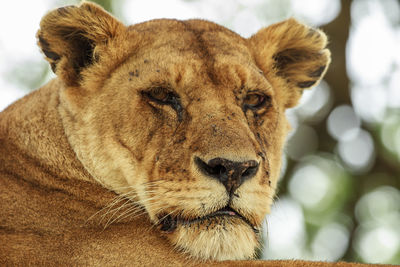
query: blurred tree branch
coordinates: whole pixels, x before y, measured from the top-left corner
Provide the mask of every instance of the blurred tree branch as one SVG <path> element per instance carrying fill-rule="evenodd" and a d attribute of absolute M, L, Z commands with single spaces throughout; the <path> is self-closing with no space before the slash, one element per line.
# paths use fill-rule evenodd
<path fill-rule="evenodd" d="M 334 21 L 322 27 L 322 28 L 327 34 L 330 40 L 329 47 L 332 53 L 332 62 L 329 69 L 326 74 L 325 79 L 331 87 L 335 96 L 335 106 L 342 104 L 351 104 L 351 101 L 349 91 L 349 80 L 347 75 L 346 62 L 346 48 L 351 22 L 350 10 L 352 1 L 346 0 L 341 0 L 341 11 Z"/>

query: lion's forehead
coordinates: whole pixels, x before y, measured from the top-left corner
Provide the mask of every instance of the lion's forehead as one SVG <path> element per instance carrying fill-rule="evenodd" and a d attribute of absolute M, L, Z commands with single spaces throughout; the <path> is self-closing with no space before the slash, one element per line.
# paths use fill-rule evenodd
<path fill-rule="evenodd" d="M 268 87 L 266 79 L 256 64 L 244 38 L 224 27 L 213 23 L 201 20 L 194 20 L 182 21 L 161 19 L 130 26 L 130 31 L 135 32 L 131 38 L 143 38 L 142 43 L 126 62 L 130 69 L 128 73 L 140 74 L 143 79 L 158 83 L 165 83 L 179 91 L 179 88 L 192 89 L 200 86 L 204 89 L 207 84 L 209 89 L 223 88 L 227 90 L 246 86 L 253 87 Z"/>
<path fill-rule="evenodd" d="M 190 20 L 184 21 L 163 19 L 161 20 L 155 20 L 144 23 L 131 26 L 130 29 L 136 31 L 143 40 L 144 45 L 139 46 L 141 50 L 150 50 L 154 53 L 157 50 L 164 53 L 178 53 L 182 55 L 189 55 L 193 58 L 202 59 L 205 61 L 212 61 L 217 56 L 229 55 L 242 58 L 251 59 L 251 53 L 247 47 L 246 40 L 237 34 L 222 26 L 207 21 L 199 20 Z"/>
<path fill-rule="evenodd" d="M 187 93 L 188 92 L 205 94 L 207 91 L 211 92 L 232 92 L 236 94 L 240 91 L 244 92 L 248 89 L 265 89 L 267 94 L 273 95 L 273 91 L 269 82 L 257 65 L 248 58 L 234 55 L 215 55 L 212 60 L 208 60 L 196 57 L 193 52 L 183 52 L 169 48 L 160 47 L 156 49 L 148 49 L 126 61 L 124 72 L 117 72 L 118 76 L 123 75 L 125 80 L 131 83 L 136 82 L 132 86 L 140 88 L 149 88 L 155 86 L 165 86 L 173 88 L 177 92 Z"/>

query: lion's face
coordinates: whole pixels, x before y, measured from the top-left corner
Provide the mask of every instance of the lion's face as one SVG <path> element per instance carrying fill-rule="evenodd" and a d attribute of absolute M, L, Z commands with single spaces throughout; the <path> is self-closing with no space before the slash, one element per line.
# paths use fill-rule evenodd
<path fill-rule="evenodd" d="M 200 258 L 225 259 L 240 259 L 252 256 L 257 245 L 260 227 L 272 201 L 279 171 L 281 149 L 287 126 L 282 106 L 276 99 L 271 85 L 254 62 L 244 41 L 221 27 L 204 22 L 197 29 L 198 21 L 185 22 L 173 22 L 177 29 L 163 32 L 162 26 L 145 25 L 143 30 L 156 27 L 161 29 L 154 33 L 152 44 L 141 49 L 140 56 L 133 56 L 112 74 L 104 87 L 104 99 L 111 99 L 113 94 L 118 94 L 117 99 L 124 99 L 123 108 L 126 114 L 115 128 L 115 144 L 130 154 L 135 175 L 125 177 L 127 183 L 138 192 L 138 200 L 146 209 L 152 221 L 180 248 Z M 203 31 L 202 27 L 213 27 L 214 32 Z M 100 121 L 108 115 L 96 113 Z M 116 93 L 116 88 L 123 88 L 120 93 Z M 105 105 L 102 110 L 110 112 Z M 113 114 L 121 113 L 116 109 Z M 126 193 L 129 189 L 120 191 Z"/>
<path fill-rule="evenodd" d="M 54 11 L 55 16 L 76 16 L 81 13 L 99 13 L 116 24 L 108 31 L 110 41 L 99 43 L 88 35 L 78 39 L 82 48 L 82 40 L 89 39 L 88 53 L 93 53 L 89 63 L 79 54 L 76 61 L 83 61 L 80 67 L 69 67 L 68 62 L 50 39 L 55 37 L 46 34 L 44 24 L 38 34 L 40 44 L 56 72 L 67 86 L 61 93 L 60 111 L 68 138 L 79 159 L 96 180 L 108 188 L 126 196 L 143 206 L 151 220 L 176 247 L 198 259 L 243 259 L 253 257 L 259 242 L 259 233 L 263 219 L 268 212 L 274 196 L 281 163 L 281 153 L 288 126 L 284 110 L 296 102 L 301 90 L 318 82 L 329 61 L 329 53 L 324 49 L 326 41 L 322 33 L 310 29 L 292 20 L 275 26 L 272 30 L 267 28 L 249 39 L 245 39 L 218 25 L 206 21 L 192 20 L 188 21 L 158 20 L 136 25 L 126 28 L 94 5 L 86 4 L 66 11 Z M 312 39 L 309 49 L 290 47 L 281 32 L 289 27 L 296 27 L 296 40 L 301 37 L 303 42 Z M 71 44 L 69 53 L 76 53 L 78 45 Z M 270 49 L 266 42 L 271 39 Z"/>

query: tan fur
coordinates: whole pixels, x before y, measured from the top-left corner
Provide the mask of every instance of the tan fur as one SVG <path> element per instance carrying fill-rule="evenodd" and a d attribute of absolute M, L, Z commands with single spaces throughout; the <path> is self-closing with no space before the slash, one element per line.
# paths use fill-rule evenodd
<path fill-rule="evenodd" d="M 249 225 L 260 228 L 274 197 L 280 169 L 282 148 L 289 126 L 285 117 L 285 109 L 295 105 L 303 89 L 317 84 L 326 70 L 330 60 L 323 32 L 309 28 L 292 19 L 261 30 L 251 38 L 245 39 L 215 23 L 199 20 L 155 20 L 127 27 L 96 5 L 86 2 L 78 7 L 70 6 L 52 11 L 42 19 L 38 33 L 38 43 L 58 77 L 41 88 L 8 107 L 0 116 L 0 203 L 0 264 L 71 265 L 169 265 L 173 266 L 198 264 L 208 260 L 241 260 L 254 258 L 261 237 Z M 222 183 L 203 174 L 195 164 L 195 156 L 205 161 L 218 157 L 238 162 L 252 160 L 260 164 L 257 174 L 242 184 L 230 197 Z M 148 91 L 160 87 L 178 94 L 181 109 L 155 102 L 148 97 Z M 243 109 L 243 100 L 253 91 L 270 97 L 268 104 L 255 111 Z M 198 219 L 229 205 L 249 222 L 237 217 L 223 216 L 206 219 Z M 173 231 L 161 231 L 159 224 L 169 215 L 180 219 Z M 296 266 L 303 262 L 280 262 L 284 266 Z M 261 265 L 256 261 L 245 264 Z M 235 264 L 227 261 L 221 265 Z"/>

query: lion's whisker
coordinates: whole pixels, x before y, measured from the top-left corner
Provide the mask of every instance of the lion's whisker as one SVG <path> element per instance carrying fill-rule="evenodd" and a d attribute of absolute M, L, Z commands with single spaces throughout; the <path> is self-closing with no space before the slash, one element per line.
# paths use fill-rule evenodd
<path fill-rule="evenodd" d="M 109 213 L 111 211 L 112 207 L 123 201 L 125 201 L 130 200 L 124 196 L 119 196 L 117 197 L 109 204 L 105 207 L 103 208 L 104 210 L 107 209 L 107 212 L 106 210 L 105 215 Z M 104 218 L 104 215 L 103 216 Z"/>
<path fill-rule="evenodd" d="M 110 204 L 108 204 L 104 207 L 95 213 L 86 220 L 86 222 L 94 218 L 95 216 L 104 211 L 107 209 L 106 214 L 108 213 L 111 208 L 112 207 L 118 203 L 119 202 L 123 200 L 123 199 L 124 198 L 119 195 L 114 198 L 113 199 Z"/>
<path fill-rule="evenodd" d="M 110 225 L 115 222 L 119 220 L 123 216 L 127 214 L 128 212 L 128 214 L 132 211 L 134 211 L 138 209 L 138 206 L 137 206 L 132 203 L 130 203 L 131 207 L 129 207 L 118 216 L 116 217 L 107 224 Z"/>
<path fill-rule="evenodd" d="M 141 216 L 148 213 L 147 212 L 147 211 L 143 209 L 133 209 L 129 210 L 129 212 L 125 215 L 123 215 L 125 216 L 119 215 L 123 217 L 119 218 L 121 220 L 122 220 L 128 217 L 132 216 L 132 220 L 133 219 L 137 217 Z"/>
<path fill-rule="evenodd" d="M 114 209 L 113 209 L 102 216 L 102 220 L 101 218 L 100 223 L 103 222 L 101 221 L 107 217 L 107 215 L 111 214 L 110 218 L 107 221 L 104 228 L 106 228 L 109 224 L 113 217 L 113 216 L 117 214 L 119 210 L 120 210 L 131 203 L 129 200 L 126 200 L 122 205 Z"/>

